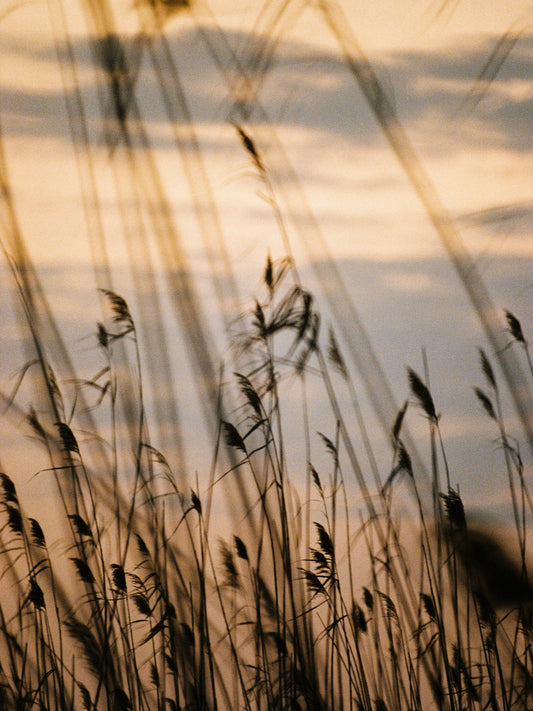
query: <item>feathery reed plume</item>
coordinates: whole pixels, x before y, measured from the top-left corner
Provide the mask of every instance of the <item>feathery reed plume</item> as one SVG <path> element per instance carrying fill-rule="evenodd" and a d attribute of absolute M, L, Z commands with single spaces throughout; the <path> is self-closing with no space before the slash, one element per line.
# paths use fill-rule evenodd
<path fill-rule="evenodd" d="M 436 423 L 438 419 L 433 400 L 430 391 L 417 374 L 410 368 L 408 368 L 408 378 L 412 393 L 417 399 L 420 406 L 424 411 L 430 420 Z"/>

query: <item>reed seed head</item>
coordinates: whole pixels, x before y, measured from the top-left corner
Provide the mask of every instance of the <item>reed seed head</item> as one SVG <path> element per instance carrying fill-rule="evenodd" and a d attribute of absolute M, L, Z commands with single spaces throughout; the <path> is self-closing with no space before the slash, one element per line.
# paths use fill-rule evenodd
<path fill-rule="evenodd" d="M 417 399 L 420 406 L 431 420 L 435 422 L 437 421 L 437 414 L 431 394 L 429 390 L 418 375 L 410 368 L 408 368 L 408 378 L 412 393 Z"/>

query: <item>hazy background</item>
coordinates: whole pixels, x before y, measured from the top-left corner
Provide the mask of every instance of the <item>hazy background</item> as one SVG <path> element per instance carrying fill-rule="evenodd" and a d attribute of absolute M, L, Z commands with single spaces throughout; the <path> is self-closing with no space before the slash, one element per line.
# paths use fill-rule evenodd
<path fill-rule="evenodd" d="M 198 312 L 215 366 L 225 359 L 229 378 L 232 368 L 224 321 L 234 323 L 259 294 L 266 257 L 281 258 L 288 252 L 267 190 L 231 122 L 241 122 L 261 150 L 302 282 L 320 300 L 325 335 L 334 304 L 351 319 L 340 277 L 386 375 L 398 407 L 408 395 L 406 365 L 423 374 L 423 348 L 427 355 L 432 390 L 441 418 L 454 485 L 458 483 L 467 505 L 496 514 L 507 495 L 495 430 L 474 397 L 472 386 L 483 384 L 476 347 L 489 348 L 461 282 L 344 58 L 316 2 L 200 2 L 169 15 L 156 39 L 139 44 L 137 7 L 127 2 L 112 3 L 117 34 L 124 42 L 133 68 L 135 106 L 128 104 L 127 118 L 136 173 L 119 137 L 114 150 L 105 135 L 119 134 L 94 50 L 98 43 L 80 4 L 52 2 L 0 4 L 0 129 L 6 169 L 20 233 L 78 373 L 87 378 L 101 367 L 95 344 L 95 323 L 103 318 L 96 287 L 107 283 L 126 298 L 138 326 L 155 442 L 174 462 L 183 456 L 189 476 L 201 478 L 209 469 L 211 444 L 202 423 L 202 407 L 187 333 L 175 315 L 179 283 L 165 278 L 173 268 L 149 220 L 150 210 L 165 194 L 181 252 L 181 268 L 196 289 Z M 445 207 L 456 220 L 462 238 L 497 307 L 519 316 L 526 335 L 533 332 L 533 178 L 533 7 L 530 2 L 340 2 L 352 32 L 363 49 Z M 5 258 L 12 255 L 9 216 L 2 215 L 4 248 L 1 285 L 1 388 L 9 395 L 26 358 L 23 346 L 28 333 L 18 309 Z M 2 435 L 5 460 L 24 457 L 19 478 L 29 484 L 36 467 L 28 455 L 28 438 L 17 438 L 17 419 L 9 416 Z M 365 392 L 365 374 L 356 376 L 364 411 L 384 476 L 389 462 L 385 441 Z M 311 428 L 332 435 L 334 422 L 324 415 L 324 393 L 310 376 Z M 286 383 L 288 431 L 301 419 L 297 379 Z M 289 449 L 296 478 L 305 471 L 304 449 L 296 428 Z M 160 192 L 143 192 L 146 146 L 160 181 Z M 168 373 L 158 371 L 162 347 L 159 328 L 167 333 Z M 523 438 L 509 402 L 507 406 L 512 433 Z M 178 77 L 183 98 L 164 92 Z M 422 417 L 411 413 L 411 427 L 425 433 Z M 16 402 L 26 408 L 30 396 L 21 389 Z M 531 454 L 523 442 L 523 455 L 530 472 Z M 179 412 L 165 409 L 170 394 Z M 419 451 L 427 459 L 427 446 L 422 435 Z M 361 346 L 361 361 L 368 364 L 368 351 Z"/>

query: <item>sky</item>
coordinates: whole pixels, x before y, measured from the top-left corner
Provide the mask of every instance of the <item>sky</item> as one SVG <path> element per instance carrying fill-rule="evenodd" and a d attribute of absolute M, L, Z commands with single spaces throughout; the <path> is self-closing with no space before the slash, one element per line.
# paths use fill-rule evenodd
<path fill-rule="evenodd" d="M 138 327 L 156 443 L 176 457 L 174 421 L 163 400 L 173 391 L 183 411 L 179 426 L 187 443 L 186 467 L 193 478 L 209 468 L 194 364 L 207 344 L 188 342 L 184 312 L 196 304 L 206 331 L 213 365 L 223 361 L 231 372 L 231 344 L 224 327 L 250 308 L 261 293 L 265 258 L 282 259 L 290 247 L 302 284 L 314 294 L 323 317 L 323 334 L 332 323 L 348 361 L 384 478 L 391 461 L 373 398 L 376 357 L 391 395 L 385 417 L 389 422 L 408 395 L 406 368 L 428 373 L 440 418 L 453 478 L 469 506 L 497 514 L 506 498 L 504 470 L 494 427 L 476 400 L 472 387 L 485 385 L 479 364 L 478 346 L 495 356 L 450 256 L 406 170 L 415 158 L 489 293 L 501 319 L 504 308 L 518 316 L 526 334 L 533 332 L 532 266 L 533 84 L 533 7 L 530 2 L 446 1 L 301 2 L 201 1 L 174 12 L 155 31 L 147 20 L 141 37 L 137 7 L 128 1 L 112 3 L 116 31 L 131 62 L 134 99 L 127 105 L 131 151 L 118 140 L 97 56 L 102 47 L 83 5 L 55 0 L 47 4 L 5 3 L 0 15 L 0 124 L 2 147 L 18 229 L 78 372 L 87 377 L 101 367 L 93 333 L 103 311 L 96 286 L 110 285 L 127 299 Z M 2 264 L 2 393 L 11 393 L 26 357 L 23 347 L 28 334 L 16 307 L 5 258 Z M 366 97 L 345 59 L 367 58 L 399 131 L 410 147 L 408 163 L 386 137 L 378 94 Z M 302 419 L 298 379 L 291 379 L 284 394 L 295 476 L 305 468 L 305 450 L 297 428 Z M 327 415 L 322 387 L 309 377 L 311 429 L 332 436 L 335 421 Z M 171 240 L 179 244 L 181 262 L 199 300 L 186 301 L 184 281 L 163 276 L 176 266 Z M 236 121 L 257 144 L 269 177 L 266 183 L 236 133 Z M 426 424 L 413 405 L 408 420 L 423 460 L 428 460 Z M 532 458 L 509 397 L 504 398 L 510 430 L 520 439 L 528 473 Z M 15 461 L 28 440 L 18 440 L 10 414 L 5 458 Z M 159 327 L 167 333 L 168 371 L 158 371 L 163 349 Z M 30 486 L 35 465 L 28 460 L 19 477 Z M 15 402 L 27 408 L 31 395 L 22 387 Z M 341 387 L 340 400 L 347 409 L 351 405 Z M 160 223 L 151 223 L 152 209 L 159 213 Z M 322 462 L 319 441 L 312 452 Z"/>

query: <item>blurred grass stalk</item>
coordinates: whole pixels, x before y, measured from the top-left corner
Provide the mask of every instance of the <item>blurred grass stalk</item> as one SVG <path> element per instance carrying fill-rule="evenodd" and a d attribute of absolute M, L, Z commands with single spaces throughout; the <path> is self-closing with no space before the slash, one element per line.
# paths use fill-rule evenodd
<path fill-rule="evenodd" d="M 94 340 L 101 366 L 92 379 L 78 379 L 18 227 L 6 162 L 0 145 L 2 247 L 27 329 L 27 359 L 13 393 L 3 396 L 4 416 L 16 419 L 22 437 L 31 435 L 47 458 L 55 483 L 57 526 L 49 545 L 49 527 L 27 514 L 14 471 L 1 473 L 0 709 L 365 709 L 529 709 L 532 703 L 531 596 L 527 566 L 527 538 L 532 507 L 519 448 L 507 433 L 497 382 L 488 355 L 480 355 L 487 388 L 475 390 L 477 398 L 495 425 L 508 477 L 518 563 L 495 538 L 469 521 L 448 469 L 438 412 L 425 378 L 409 369 L 410 400 L 427 420 L 431 460 L 426 468 L 407 435 L 408 405 L 397 407 L 354 307 L 331 261 L 317 276 L 339 286 L 330 306 L 350 356 L 345 359 L 333 330 L 325 342 L 313 297 L 300 282 L 284 223 L 292 219 L 312 258 L 325 253 L 323 240 L 273 128 L 264 120 L 261 146 L 242 125 L 247 102 L 265 120 L 253 82 L 217 27 L 216 57 L 227 72 L 229 117 L 263 184 L 285 241 L 286 258 L 266 261 L 264 291 L 238 333 L 233 324 L 239 296 L 193 122 L 164 28 L 169 2 L 139 3 L 139 31 L 133 42 L 124 43 L 107 0 L 84 2 L 102 119 L 102 138 L 112 166 L 132 275 L 139 289 L 138 326 L 125 300 L 114 290 L 94 161 L 95 145 L 87 119 L 63 3 L 49 0 L 64 84 L 74 89 L 65 94 L 103 313 Z M 498 318 L 381 87 L 334 3 L 318 3 L 318 8 L 449 251 L 495 351 L 531 442 L 530 386 L 518 365 L 517 345 L 530 363 L 526 339 L 514 314 Z M 218 370 L 219 363 L 180 235 L 136 101 L 135 83 L 143 55 L 150 57 L 183 164 L 232 351 L 231 380 Z M 210 471 L 208 485 L 193 480 L 184 456 L 187 436 L 171 376 L 171 345 L 167 342 L 149 240 L 157 244 L 213 444 L 213 457 L 194 465 Z M 303 499 L 288 467 L 283 404 L 285 378 L 299 379 L 302 390 L 302 428 L 307 464 Z M 355 363 L 390 443 L 391 470 L 380 473 L 350 373 Z M 314 466 L 316 446 L 308 421 L 307 388 L 311 377 L 322 385 L 335 430 L 318 438 L 330 461 L 329 472 Z M 257 60 L 267 67 L 289 11 L 297 14 L 304 5 L 274 2 L 263 9 L 259 23 L 269 38 Z M 168 458 L 151 444 L 150 430 L 172 422 L 176 444 Z M 224 492 L 235 508 L 234 528 L 221 535 L 216 501 Z M 155 392 L 163 379 L 168 397 L 156 399 L 155 422 L 146 421 L 146 388 Z M 348 391 L 360 432 L 355 433 L 337 394 Z M 412 525 L 396 515 L 396 504 L 410 492 Z M 148 363 L 141 363 L 139 337 L 158 345 Z M 287 184 L 274 185 L 270 161 L 284 165 Z M 357 455 L 356 437 L 364 443 L 366 464 Z M 511 332 L 514 345 L 502 349 L 504 334 Z"/>

